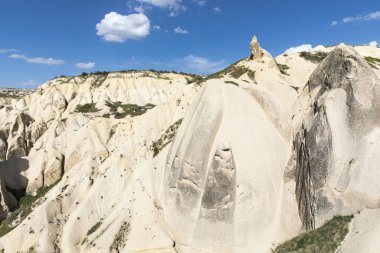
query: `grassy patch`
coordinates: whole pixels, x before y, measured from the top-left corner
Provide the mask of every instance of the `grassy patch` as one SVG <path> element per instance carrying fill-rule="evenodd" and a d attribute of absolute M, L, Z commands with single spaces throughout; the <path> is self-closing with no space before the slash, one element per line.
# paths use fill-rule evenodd
<path fill-rule="evenodd" d="M 286 75 L 290 75 L 287 73 L 287 69 L 288 70 L 290 69 L 288 65 L 284 64 L 280 64 L 276 62 L 278 68 L 281 74 Z"/>
<path fill-rule="evenodd" d="M 235 85 L 235 86 L 239 86 L 238 83 L 237 83 L 233 81 L 225 81 L 225 83 Z"/>
<path fill-rule="evenodd" d="M 127 237 L 129 233 L 130 229 L 130 225 L 128 222 L 124 222 L 120 228 L 114 239 L 114 240 L 110 248 L 111 252 L 112 250 L 116 250 L 119 251 L 120 248 L 124 248 L 126 244 Z"/>
<path fill-rule="evenodd" d="M 0 237 L 4 236 L 6 234 L 11 231 L 16 227 L 32 212 L 34 207 L 38 205 L 39 200 L 43 198 L 55 185 L 59 183 L 62 178 L 61 178 L 57 180 L 57 182 L 52 185 L 48 187 L 41 187 L 37 192 L 35 196 L 31 195 L 26 195 L 20 199 L 19 204 L 19 208 L 13 212 L 9 214 L 7 218 L 1 222 L 0 227 Z"/>
<path fill-rule="evenodd" d="M 226 75 L 230 75 L 231 77 L 238 78 L 242 75 L 248 71 L 248 69 L 244 67 L 240 66 L 237 66 L 238 63 L 247 58 L 244 58 L 232 64 L 226 68 L 220 71 L 214 73 L 198 80 L 197 83 L 197 84 L 201 84 L 211 79 L 216 79 L 221 78 Z"/>
<path fill-rule="evenodd" d="M 95 232 L 101 225 L 103 223 L 100 221 L 98 222 L 88 230 L 87 235 L 88 236 Z"/>
<path fill-rule="evenodd" d="M 88 104 L 78 105 L 77 106 L 75 112 L 86 113 L 98 112 L 99 110 L 100 109 L 96 108 L 96 103 L 86 103 Z"/>
<path fill-rule="evenodd" d="M 296 237 L 284 243 L 276 248 L 273 252 L 276 253 L 287 253 L 291 252 L 308 253 L 312 253 L 316 252 L 321 253 L 334 253 L 349 231 L 349 224 L 354 216 L 337 216 L 332 219 L 319 228 L 314 231 L 303 233 Z"/>
<path fill-rule="evenodd" d="M 322 61 L 327 57 L 328 53 L 322 52 L 314 52 L 316 53 L 308 52 L 304 51 L 299 53 L 300 57 L 304 58 L 305 60 L 310 61 L 314 63 L 320 63 Z"/>
<path fill-rule="evenodd" d="M 110 114 L 106 114 L 102 116 L 109 118 L 111 116 L 109 115 L 114 115 L 116 119 L 119 119 L 124 118 L 128 115 L 132 117 L 138 116 L 143 114 L 147 112 L 149 110 L 155 107 L 155 105 L 149 103 L 145 105 L 141 106 L 134 104 L 122 104 L 119 100 L 118 102 L 106 101 L 106 107 L 107 105 L 110 109 Z M 117 109 L 121 108 L 121 110 Z"/>
<path fill-rule="evenodd" d="M 172 141 L 178 128 L 182 122 L 183 119 L 181 119 L 177 121 L 167 129 L 163 135 L 156 141 L 152 144 L 151 148 L 153 151 L 153 155 L 154 157 L 158 155 L 161 150 Z"/>
<path fill-rule="evenodd" d="M 0 98 L 10 98 L 17 99 L 22 97 L 23 96 L 19 96 L 13 93 L 7 92 L 0 92 Z"/>
<path fill-rule="evenodd" d="M 364 57 L 364 58 L 371 67 L 375 69 L 379 69 L 377 65 L 380 65 L 380 60 L 379 58 L 369 57 L 371 56 L 368 56 Z"/>

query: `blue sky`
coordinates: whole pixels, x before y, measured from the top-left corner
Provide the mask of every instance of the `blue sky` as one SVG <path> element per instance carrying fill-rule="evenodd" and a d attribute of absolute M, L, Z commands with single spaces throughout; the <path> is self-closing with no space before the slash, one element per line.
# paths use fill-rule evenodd
<path fill-rule="evenodd" d="M 372 41 L 380 41 L 380 3 L 376 0 L 322 0 L 318 1 L 282 0 L 102 0 L 0 0 L 0 86 L 33 88 L 56 76 L 65 75 L 76 75 L 84 72 L 141 69 L 173 70 L 205 74 L 213 72 L 249 55 L 248 45 L 254 33 L 258 36 L 261 46 L 276 56 L 291 47 L 307 44 L 316 45 L 334 45 L 343 42 L 350 44 L 367 44 Z"/>

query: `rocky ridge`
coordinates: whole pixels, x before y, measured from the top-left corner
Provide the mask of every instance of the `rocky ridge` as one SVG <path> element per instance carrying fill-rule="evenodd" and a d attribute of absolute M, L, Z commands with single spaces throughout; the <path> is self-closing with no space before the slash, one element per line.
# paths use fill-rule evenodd
<path fill-rule="evenodd" d="M 251 45 L 255 57 L 243 59 L 224 70 L 204 78 L 181 74 L 137 71 L 94 74 L 54 79 L 39 87 L 36 91 L 21 98 L 0 100 L 0 166 L 1 198 L 0 251 L 9 252 L 269 252 L 285 241 L 305 231 L 317 229 L 335 216 L 354 215 L 346 238 L 338 247 L 338 252 L 374 252 L 380 248 L 375 239 L 378 231 L 377 156 L 379 149 L 378 127 L 379 73 L 376 66 L 380 49 L 372 47 L 350 47 L 343 45 L 332 48 L 319 47 L 313 51 L 273 57 L 258 45 L 257 38 Z"/>

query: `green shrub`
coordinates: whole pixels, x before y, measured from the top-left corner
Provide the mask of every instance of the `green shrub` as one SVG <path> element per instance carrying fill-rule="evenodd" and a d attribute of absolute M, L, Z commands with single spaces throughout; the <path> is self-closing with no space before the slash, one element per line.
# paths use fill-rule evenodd
<path fill-rule="evenodd" d="M 97 112 L 100 110 L 96 108 L 96 103 L 86 103 L 88 104 L 78 105 L 77 106 L 75 112 L 88 113 Z"/>
<path fill-rule="evenodd" d="M 88 236 L 95 232 L 101 225 L 103 223 L 100 221 L 98 222 L 88 230 L 87 235 Z"/>
<path fill-rule="evenodd" d="M 281 74 L 285 75 L 289 75 L 286 71 L 290 69 L 289 66 L 288 66 L 284 64 L 280 64 L 276 62 L 278 68 Z"/>
<path fill-rule="evenodd" d="M 233 81 L 225 81 L 225 83 L 235 85 L 235 86 L 239 86 L 238 83 L 237 83 Z"/>
<path fill-rule="evenodd" d="M 26 195 L 20 199 L 19 204 L 19 208 L 13 212 L 9 214 L 7 218 L 0 223 L 0 237 L 4 236 L 6 234 L 11 231 L 21 223 L 33 210 L 34 206 L 38 204 L 38 201 L 44 197 L 51 189 L 61 181 L 62 177 L 61 178 L 57 180 L 54 184 L 48 187 L 41 187 L 37 192 L 35 196 L 31 195 Z"/>
<path fill-rule="evenodd" d="M 119 101 L 115 102 L 110 101 L 106 101 L 106 107 L 107 105 L 110 109 L 110 114 L 108 115 L 102 115 L 105 117 L 109 117 L 110 115 L 114 115 L 116 119 L 120 119 L 125 117 L 128 115 L 132 117 L 135 117 L 141 115 L 145 113 L 149 110 L 155 107 L 155 105 L 149 103 L 145 105 L 141 106 L 134 104 L 123 104 Z M 123 112 L 118 112 L 118 108 L 122 108 Z"/>
<path fill-rule="evenodd" d="M 154 157 L 158 155 L 161 150 L 172 141 L 178 128 L 182 122 L 183 119 L 180 119 L 177 121 L 166 130 L 165 132 L 158 140 L 154 141 L 151 147 L 151 148 L 153 151 L 153 155 Z"/>
<path fill-rule="evenodd" d="M 247 74 L 250 79 L 256 83 L 255 76 L 255 71 L 249 70 L 248 70 Z"/>
<path fill-rule="evenodd" d="M 332 219 L 319 228 L 314 231 L 303 233 L 296 237 L 284 243 L 276 248 L 273 252 L 276 253 L 287 253 L 291 252 L 298 253 L 312 253 L 316 252 L 321 253 L 334 253 L 349 231 L 349 224 L 354 216 L 337 216 Z"/>
<path fill-rule="evenodd" d="M 369 57 L 371 56 L 368 56 L 364 57 L 364 58 L 371 67 L 375 69 L 379 69 L 377 65 L 380 65 L 380 60 L 379 58 Z"/>
<path fill-rule="evenodd" d="M 299 53 L 300 57 L 304 58 L 306 60 L 310 61 L 314 63 L 320 63 L 322 61 L 327 57 L 328 53 L 322 52 L 320 51 L 315 53 L 309 52 L 304 51 Z"/>
<path fill-rule="evenodd" d="M 113 241 L 112 245 L 110 247 L 110 251 L 117 250 L 115 251 L 119 252 L 120 248 L 124 248 L 126 244 L 126 240 L 131 228 L 130 229 L 130 225 L 128 222 L 124 222 L 121 226 Z"/>

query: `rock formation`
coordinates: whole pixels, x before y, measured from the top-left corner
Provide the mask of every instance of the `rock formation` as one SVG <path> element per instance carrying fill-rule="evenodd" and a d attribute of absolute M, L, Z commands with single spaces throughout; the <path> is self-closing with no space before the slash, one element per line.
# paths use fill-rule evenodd
<path fill-rule="evenodd" d="M 254 36 L 250 44 L 251 54 L 250 58 L 253 59 L 260 59 L 263 55 L 264 54 L 263 51 L 260 46 L 256 36 Z"/>
<path fill-rule="evenodd" d="M 87 76 L 61 77 L 47 82 L 33 92 L 3 94 L 0 102 L 0 252 L 122 252 L 187 253 L 210 252 L 270 252 L 278 245 L 304 232 L 316 229 L 336 215 L 354 215 L 346 238 L 335 251 L 342 253 L 379 252 L 380 246 L 377 240 L 380 222 L 378 156 L 380 150 L 379 79 L 380 73 L 369 59 L 380 57 L 380 49 L 372 47 L 320 47 L 315 51 L 280 55 L 275 59 L 260 46 L 254 36 L 251 47 L 253 60 L 247 58 L 208 78 L 179 74 L 148 71 L 135 71 L 91 74 Z"/>

